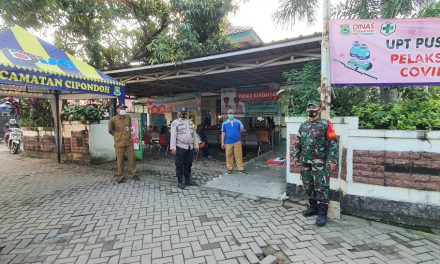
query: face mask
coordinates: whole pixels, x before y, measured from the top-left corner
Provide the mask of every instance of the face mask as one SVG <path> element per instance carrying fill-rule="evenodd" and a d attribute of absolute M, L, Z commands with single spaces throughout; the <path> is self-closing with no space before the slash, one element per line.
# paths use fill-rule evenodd
<path fill-rule="evenodd" d="M 310 117 L 314 117 L 318 115 L 318 110 L 312 109 L 308 109 L 307 111 L 307 115 Z"/>
<path fill-rule="evenodd" d="M 228 119 L 234 119 L 234 114 L 228 114 L 227 117 L 228 115 Z"/>
<path fill-rule="evenodd" d="M 124 116 L 126 114 L 126 110 L 119 110 L 119 114 L 122 116 Z"/>

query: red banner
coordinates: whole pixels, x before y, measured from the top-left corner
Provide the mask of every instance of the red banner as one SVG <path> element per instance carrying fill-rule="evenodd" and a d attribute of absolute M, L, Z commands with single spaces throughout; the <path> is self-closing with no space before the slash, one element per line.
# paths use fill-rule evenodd
<path fill-rule="evenodd" d="M 275 89 L 271 89 L 273 90 L 253 91 L 241 91 L 237 90 L 237 96 L 239 97 L 240 101 L 245 102 L 266 101 L 277 101 L 278 99 L 277 92 L 280 90 Z"/>

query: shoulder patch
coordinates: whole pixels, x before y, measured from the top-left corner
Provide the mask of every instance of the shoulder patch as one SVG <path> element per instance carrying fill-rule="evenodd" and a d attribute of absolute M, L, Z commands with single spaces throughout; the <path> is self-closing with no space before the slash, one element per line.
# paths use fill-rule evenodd
<path fill-rule="evenodd" d="M 336 133 L 330 120 L 326 120 L 328 125 L 327 132 L 326 130 L 325 137 L 328 139 L 335 139 L 336 137 Z"/>

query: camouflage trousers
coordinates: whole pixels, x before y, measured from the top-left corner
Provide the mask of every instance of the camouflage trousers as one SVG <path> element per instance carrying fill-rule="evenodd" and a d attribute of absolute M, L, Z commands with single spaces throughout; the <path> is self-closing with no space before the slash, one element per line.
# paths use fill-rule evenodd
<path fill-rule="evenodd" d="M 329 200 L 328 195 L 329 195 L 330 175 L 331 170 L 329 164 L 315 164 L 301 163 L 300 168 L 301 179 L 308 199 L 316 200 L 319 203 L 329 204 Z"/>

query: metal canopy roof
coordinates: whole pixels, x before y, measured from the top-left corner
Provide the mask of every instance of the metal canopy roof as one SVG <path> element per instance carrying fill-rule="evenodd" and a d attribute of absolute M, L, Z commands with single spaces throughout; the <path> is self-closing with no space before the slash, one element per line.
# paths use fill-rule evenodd
<path fill-rule="evenodd" d="M 254 48 L 232 51 L 224 53 L 188 59 L 178 64 L 172 63 L 134 67 L 108 71 L 105 73 L 125 83 L 127 95 L 144 96 L 169 96 L 173 94 L 191 92 L 219 92 L 221 88 L 244 86 L 249 86 L 274 83 L 281 84 L 285 82 L 282 73 L 294 67 L 302 67 L 307 61 L 320 60 L 321 40 L 321 33 L 313 35 L 291 39 Z"/>

